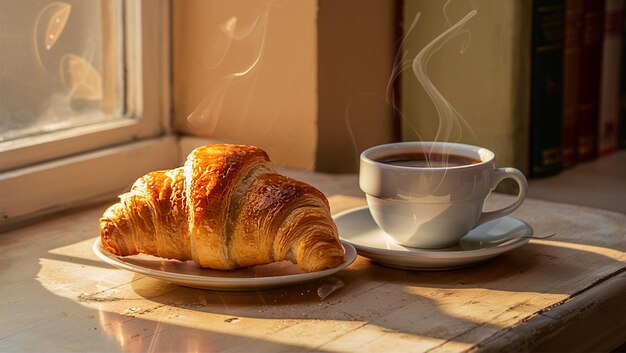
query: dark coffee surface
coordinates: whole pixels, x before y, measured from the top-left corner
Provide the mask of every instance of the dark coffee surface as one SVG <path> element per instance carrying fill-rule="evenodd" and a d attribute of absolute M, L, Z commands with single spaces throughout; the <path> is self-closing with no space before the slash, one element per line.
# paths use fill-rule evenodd
<path fill-rule="evenodd" d="M 428 167 L 432 168 L 441 167 L 450 167 L 475 164 L 481 162 L 480 160 L 464 156 L 452 154 L 428 153 L 417 152 L 413 153 L 403 153 L 387 155 L 376 159 L 376 161 L 387 164 L 399 166 L 414 167 Z"/>

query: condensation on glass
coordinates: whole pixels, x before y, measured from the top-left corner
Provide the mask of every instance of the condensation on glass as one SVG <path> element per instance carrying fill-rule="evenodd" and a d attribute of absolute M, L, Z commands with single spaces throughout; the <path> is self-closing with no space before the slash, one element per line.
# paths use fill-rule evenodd
<path fill-rule="evenodd" d="M 126 116 L 124 73 L 123 13 L 122 0 L 70 0 L 66 1 L 0 0 L 0 142 L 116 119 Z"/>

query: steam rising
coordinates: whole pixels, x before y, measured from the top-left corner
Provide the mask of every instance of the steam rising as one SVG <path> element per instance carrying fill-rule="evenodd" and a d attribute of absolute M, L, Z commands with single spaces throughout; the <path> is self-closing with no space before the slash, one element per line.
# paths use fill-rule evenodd
<path fill-rule="evenodd" d="M 449 142 L 458 142 L 462 140 L 465 132 L 475 140 L 477 139 L 473 131 L 462 116 L 438 90 L 431 80 L 428 74 L 428 64 L 433 55 L 451 40 L 459 36 L 466 36 L 458 54 L 463 54 L 468 50 L 471 40 L 471 32 L 462 27 L 477 14 L 475 1 L 471 0 L 469 2 L 472 8 L 462 19 L 453 24 L 447 12 L 452 0 L 447 0 L 443 6 L 443 15 L 449 28 L 439 35 L 423 48 L 415 57 L 411 57 L 406 47 L 406 42 L 417 26 L 423 13 L 417 12 L 410 25 L 404 32 L 399 43 L 400 48 L 395 55 L 394 62 L 387 86 L 386 93 L 386 101 L 396 115 L 400 117 L 402 124 L 416 135 L 418 140 L 424 140 L 413 122 L 416 117 L 406 117 L 396 100 L 394 85 L 403 72 L 411 68 L 415 77 L 424 89 L 435 106 L 437 113 L 438 122 L 436 136 L 431 140 Z M 360 150 L 355 129 L 358 125 L 353 125 L 350 112 L 353 108 L 356 97 L 348 102 L 344 114 L 349 136 L 357 156 Z M 368 99 L 375 99 L 376 95 L 367 93 Z M 428 152 L 425 160 L 430 160 Z M 356 117 L 355 121 L 363 121 Z M 409 101 L 412 97 L 406 97 Z"/>
<path fill-rule="evenodd" d="M 238 57 L 249 58 L 234 73 L 221 77 L 207 94 L 203 100 L 188 117 L 188 121 L 200 134 L 205 136 L 213 133 L 217 127 L 225 98 L 231 86 L 239 79 L 255 71 L 261 59 L 266 37 L 270 6 L 266 6 L 253 23 L 245 27 L 240 25 L 237 17 L 232 17 L 218 27 L 223 35 L 217 44 L 222 53 L 215 62 L 209 64 L 209 69 L 215 69 L 222 65 L 228 54 L 232 54 L 231 46 L 238 43 L 241 50 L 236 53 Z"/>
<path fill-rule="evenodd" d="M 394 64 L 387 88 L 387 100 L 394 110 L 400 117 L 404 125 L 416 135 L 418 140 L 423 140 L 411 119 L 406 117 L 396 103 L 393 90 L 393 86 L 400 74 L 410 67 L 415 77 L 424 89 L 436 108 L 438 120 L 437 131 L 433 141 L 454 142 L 460 142 L 464 133 L 469 133 L 472 138 L 476 140 L 475 134 L 462 116 L 439 91 L 432 82 L 428 74 L 428 63 L 434 54 L 452 39 L 462 35 L 466 37 L 461 46 L 459 54 L 463 54 L 468 50 L 471 40 L 471 32 L 462 27 L 478 13 L 474 1 L 470 0 L 473 9 L 465 15 L 462 19 L 455 23 L 451 22 L 447 12 L 448 7 L 453 0 L 447 0 L 443 6 L 443 15 L 449 27 L 421 49 L 414 58 L 410 59 L 408 51 L 405 49 L 407 38 L 414 30 L 422 14 L 418 12 L 400 40 L 400 48 L 395 57 Z M 429 160 L 430 151 L 425 157 Z"/>
<path fill-rule="evenodd" d="M 470 33 L 462 28 L 465 24 L 477 14 L 477 10 L 472 10 L 463 18 L 438 36 L 421 50 L 414 59 L 412 63 L 412 69 L 417 79 L 423 87 L 435 106 L 439 117 L 439 124 L 434 141 L 450 141 L 454 140 L 458 141 L 462 138 L 463 128 L 472 131 L 463 118 L 458 112 L 435 87 L 429 77 L 427 71 L 428 63 L 432 56 L 451 39 L 460 34 Z M 461 54 L 467 50 L 469 43 L 469 36 L 461 49 Z M 457 137 L 453 137 L 453 132 L 457 133 Z"/>

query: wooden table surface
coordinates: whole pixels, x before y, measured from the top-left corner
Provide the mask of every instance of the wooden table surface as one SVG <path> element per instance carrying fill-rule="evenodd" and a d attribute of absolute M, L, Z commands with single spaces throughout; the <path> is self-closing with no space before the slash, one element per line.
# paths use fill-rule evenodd
<path fill-rule="evenodd" d="M 323 352 L 478 351 L 609 351 L 626 340 L 626 214 L 528 199 L 514 215 L 532 225 L 537 235 L 557 234 L 551 239 L 531 241 L 522 247 L 484 263 L 466 269 L 441 272 L 419 272 L 387 268 L 360 257 L 348 268 L 330 277 L 304 284 L 253 292 L 220 292 L 183 287 L 112 267 L 99 260 L 90 249 L 98 234 L 97 220 L 107 204 L 67 213 L 0 235 L 0 351 L 91 351 L 156 352 L 171 351 L 268 352 L 319 351 Z M 328 195 L 334 212 L 364 204 L 352 177 L 338 177 L 294 172 L 291 174 L 317 186 Z M 511 196 L 493 194 L 489 203 L 493 207 L 510 202 Z M 338 288 L 324 299 L 318 295 L 318 288 Z"/>

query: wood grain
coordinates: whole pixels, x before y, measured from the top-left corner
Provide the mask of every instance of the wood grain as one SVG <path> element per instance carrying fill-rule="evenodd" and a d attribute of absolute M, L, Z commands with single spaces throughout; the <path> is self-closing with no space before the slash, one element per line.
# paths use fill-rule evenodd
<path fill-rule="evenodd" d="M 485 263 L 465 269 L 445 272 L 415 272 L 387 268 L 360 257 L 348 268 L 328 278 L 305 284 L 253 292 L 230 293 L 187 288 L 110 267 L 97 259 L 90 249 L 97 235 L 97 220 L 107 204 L 72 213 L 4 234 L 0 238 L 0 280 L 0 346 L 3 351 L 45 350 L 136 351 L 319 351 L 323 352 L 460 351 L 609 350 L 626 339 L 625 313 L 626 303 L 626 215 L 596 209 L 532 200 L 528 200 L 514 215 L 530 223 L 537 234 L 558 233 L 549 240 L 531 240 L 529 244 Z M 364 199 L 331 194 L 330 200 L 334 212 L 364 204 Z M 334 188 L 324 184 L 328 177 L 309 174 L 307 180 L 324 191 Z M 344 285 L 322 300 L 317 293 L 319 288 L 340 282 Z M 511 196 L 491 195 L 490 208 L 510 202 Z M 354 176 L 334 177 L 354 181 Z"/>
<path fill-rule="evenodd" d="M 163 137 L 114 147 L 49 162 L 45 164 L 11 171 L 0 174 L 0 233 L 16 225 L 53 212 L 113 198 L 129 189 L 135 179 L 152 170 L 169 169 L 178 165 L 177 157 L 176 139 L 172 137 Z"/>

